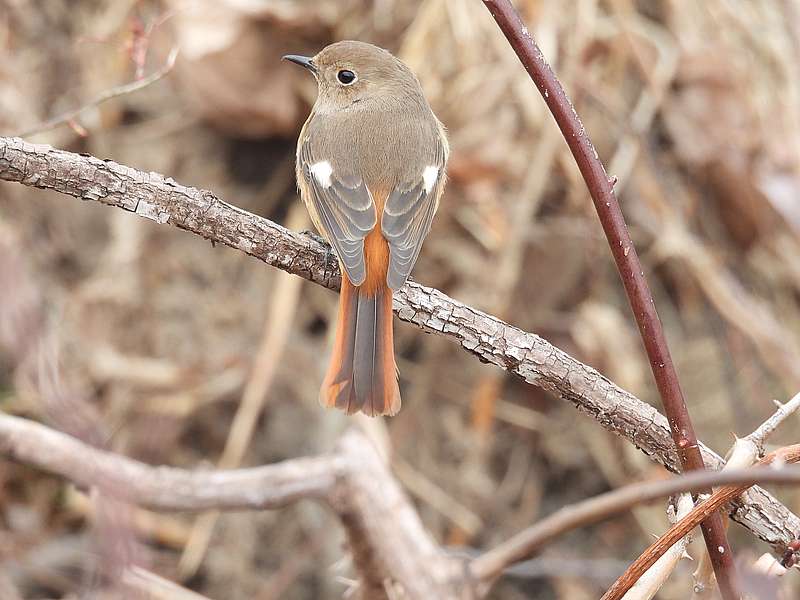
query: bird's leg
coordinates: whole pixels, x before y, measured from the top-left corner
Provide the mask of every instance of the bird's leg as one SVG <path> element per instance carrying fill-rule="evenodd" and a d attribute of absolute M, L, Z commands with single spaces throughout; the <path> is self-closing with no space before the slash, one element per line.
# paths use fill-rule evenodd
<path fill-rule="evenodd" d="M 301 235 L 308 237 L 317 242 L 329 248 L 330 247 L 326 240 L 316 232 L 311 230 L 306 229 L 301 231 Z"/>
<path fill-rule="evenodd" d="M 299 233 L 322 245 L 325 250 L 325 258 L 323 276 L 325 281 L 327 282 L 329 278 L 329 265 L 332 261 L 335 262 L 337 258 L 330 244 L 321 236 L 317 232 L 309 230 L 304 230 Z"/>

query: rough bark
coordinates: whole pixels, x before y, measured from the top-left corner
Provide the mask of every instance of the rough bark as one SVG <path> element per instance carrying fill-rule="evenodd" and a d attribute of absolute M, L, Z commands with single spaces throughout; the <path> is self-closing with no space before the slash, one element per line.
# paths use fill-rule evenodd
<path fill-rule="evenodd" d="M 340 278 L 337 264 L 329 248 L 314 237 L 293 231 L 224 202 L 210 191 L 187 187 L 157 173 L 146 173 L 114 162 L 24 142 L 17 138 L 0 138 L 0 179 L 52 190 L 84 200 L 91 200 L 133 212 L 150 220 L 188 230 L 207 239 L 236 248 L 268 264 L 332 289 L 338 289 Z M 400 319 L 415 324 L 426 331 L 450 337 L 481 361 L 494 364 L 536 386 L 551 391 L 597 421 L 605 429 L 630 441 L 647 455 L 674 472 L 679 472 L 679 462 L 665 417 L 594 370 L 534 334 L 523 331 L 492 316 L 464 305 L 439 291 L 411 282 L 394 295 L 394 308 Z M 731 505 L 731 517 L 780 552 L 800 528 L 800 519 L 768 493 L 757 486 Z M 700 448 L 706 465 L 717 470 L 725 463 L 721 457 L 700 443 Z"/>

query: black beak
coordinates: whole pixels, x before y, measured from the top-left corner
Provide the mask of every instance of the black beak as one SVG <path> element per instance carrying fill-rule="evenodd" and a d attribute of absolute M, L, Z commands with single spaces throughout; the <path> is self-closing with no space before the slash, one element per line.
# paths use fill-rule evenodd
<path fill-rule="evenodd" d="M 286 55 L 281 58 L 283 59 L 292 62 L 301 66 L 307 69 L 316 75 L 317 71 L 317 67 L 312 61 L 311 57 L 304 56 L 300 55 Z"/>

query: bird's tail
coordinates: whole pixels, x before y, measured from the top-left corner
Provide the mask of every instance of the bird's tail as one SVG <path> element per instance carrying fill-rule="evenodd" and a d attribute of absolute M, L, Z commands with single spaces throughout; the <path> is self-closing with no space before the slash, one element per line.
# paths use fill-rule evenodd
<path fill-rule="evenodd" d="M 344 410 L 349 414 L 361 411 L 369 416 L 394 415 L 399 411 L 401 404 L 393 344 L 392 290 L 385 284 L 369 292 L 352 285 L 347 276 L 343 275 L 340 295 L 338 319 L 331 361 L 320 392 L 320 403 L 327 407 L 334 407 Z"/>

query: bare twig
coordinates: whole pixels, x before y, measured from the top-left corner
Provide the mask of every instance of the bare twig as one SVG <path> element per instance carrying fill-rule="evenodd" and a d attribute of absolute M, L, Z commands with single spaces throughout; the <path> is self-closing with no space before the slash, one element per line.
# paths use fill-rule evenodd
<path fill-rule="evenodd" d="M 148 76 L 104 91 L 89 102 L 80 107 L 68 111 L 13 135 L 17 137 L 28 137 L 51 130 L 62 125 L 75 123 L 77 118 L 84 112 L 109 100 L 133 93 L 151 85 L 164 77 L 172 71 L 180 50 L 176 47 L 171 50 L 164 65 Z"/>
<path fill-rule="evenodd" d="M 674 545 L 647 570 L 625 595 L 622 600 L 650 600 L 656 595 L 682 559 L 688 556 L 686 549 L 691 541 L 691 532 Z M 671 522 L 684 518 L 695 505 L 690 494 L 681 494 L 676 503 L 677 511 L 672 513 L 673 518 Z"/>
<path fill-rule="evenodd" d="M 330 250 L 315 238 L 288 230 L 275 223 L 223 202 L 211 192 L 183 186 L 159 174 L 142 172 L 124 165 L 0 136 L 0 178 L 120 208 L 159 223 L 168 224 L 240 250 L 268 264 L 334 290 L 340 283 L 339 268 Z M 551 391 L 597 421 L 603 428 L 630 441 L 654 460 L 674 471 L 681 469 L 666 419 L 656 410 L 604 378 L 601 374 L 534 334 L 528 333 L 413 281 L 394 295 L 394 309 L 399 318 L 427 331 L 453 339 L 474 356 L 516 375 L 530 384 Z M 764 490 L 753 488 L 748 501 L 734 500 L 732 517 L 781 553 L 800 527 L 800 519 Z M 708 468 L 721 469 L 725 461 L 702 444 L 698 445 Z"/>
<path fill-rule="evenodd" d="M 719 489 L 712 493 L 708 499 L 698 504 L 685 518 L 681 520 L 649 547 L 626 571 L 612 586 L 600 600 L 619 600 L 652 564 L 674 544 L 688 533 L 710 514 L 719 509 L 732 499 L 740 495 L 750 487 L 746 484 L 734 484 Z M 775 463 L 781 466 L 771 471 L 779 475 L 790 469 L 781 465 L 800 462 L 800 444 L 780 449 L 771 453 L 758 462 L 759 466 L 765 466 Z M 720 472 L 721 480 L 726 475 L 737 471 Z M 724 548 L 718 548 L 717 552 L 722 553 Z M 748 469 L 752 472 L 758 469 Z"/>
<path fill-rule="evenodd" d="M 796 411 L 800 406 L 800 394 L 796 394 L 786 405 L 776 401 L 777 410 L 756 429 L 750 434 L 743 438 L 737 438 L 728 454 L 726 464 L 723 470 L 747 468 L 755 464 L 763 453 L 763 448 L 767 438 L 776 430 L 779 425 Z M 692 600 L 705 600 L 711 597 L 714 589 L 714 574 L 708 553 L 701 555 L 693 575 L 693 591 Z M 727 518 L 724 526 L 727 526 Z"/>
<path fill-rule="evenodd" d="M 664 407 L 683 470 L 705 469 L 694 430 L 658 314 L 637 253 L 630 236 L 610 180 L 570 100 L 510 0 L 483 0 L 540 92 L 560 128 L 586 183 L 602 226 L 607 238 L 638 326 Z M 740 597 L 734 564 L 721 515 L 711 514 L 701 527 L 724 600 L 734 600 Z"/>
<path fill-rule="evenodd" d="M 324 498 L 336 484 L 332 457 L 298 458 L 259 468 L 223 471 L 189 471 L 167 467 L 151 467 L 137 461 L 97 449 L 67 435 L 22 418 L 0 414 L 0 452 L 12 458 L 64 476 L 83 488 L 102 485 L 104 494 L 161 511 L 256 509 L 281 508 L 302 498 Z"/>
<path fill-rule="evenodd" d="M 691 491 L 701 491 L 713 485 L 741 484 L 739 493 L 756 482 L 769 483 L 800 483 L 800 468 L 785 467 L 781 469 L 762 468 L 739 469 L 727 471 L 707 471 L 682 475 L 671 479 L 631 484 L 565 507 L 545 518 L 472 561 L 470 570 L 476 578 L 488 582 L 494 579 L 512 564 L 527 559 L 549 542 L 574 529 L 592 524 L 628 510 L 634 506 L 680 492 Z M 724 503 L 739 495 L 727 493 Z"/>
<path fill-rule="evenodd" d="M 763 446 L 767 438 L 789 417 L 800 409 L 800 392 L 784 404 L 776 401 L 777 410 L 753 432 L 747 436 L 747 440 L 755 444 L 761 452 L 763 450 Z"/>

